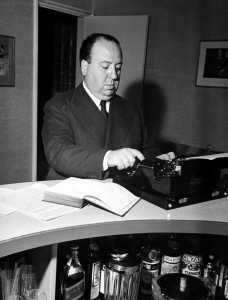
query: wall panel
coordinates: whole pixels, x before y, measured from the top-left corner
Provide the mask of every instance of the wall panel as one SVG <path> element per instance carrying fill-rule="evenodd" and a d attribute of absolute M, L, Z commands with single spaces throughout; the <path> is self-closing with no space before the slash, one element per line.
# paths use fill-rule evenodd
<path fill-rule="evenodd" d="M 15 0 L 1 0 L 0 5 L 0 34 L 7 35 L 15 37 L 15 87 L 0 87 L 0 177 L 0 184 L 6 183 L 28 181 L 32 181 L 32 143 L 33 135 L 32 131 L 33 123 L 33 37 L 33 1 Z"/>
<path fill-rule="evenodd" d="M 37 92 L 36 88 L 37 82 L 37 72 L 36 68 L 37 52 L 36 34 L 37 26 L 35 17 L 37 17 L 34 12 L 38 7 L 38 0 L 0 0 L 0 34 L 7 35 L 15 37 L 15 58 L 16 64 L 15 68 L 16 78 L 16 82 L 15 87 L 0 87 L 0 184 L 30 181 L 35 180 L 36 168 L 36 145 L 37 99 Z M 77 8 L 90 11 L 92 10 L 92 0 L 87 0 L 83 1 L 77 0 L 54 0 L 57 2 Z"/>
<path fill-rule="evenodd" d="M 133 0 L 94 0 L 94 15 L 133 15 L 144 14 L 149 15 L 150 19 L 144 89 L 144 106 L 151 138 L 182 143 L 198 147 L 205 147 L 210 143 L 213 149 L 228 151 L 228 140 L 226 136 L 228 131 L 228 88 L 201 87 L 195 86 L 199 52 L 199 44 L 201 40 L 227 40 L 228 15 L 228 2 L 224 0 L 215 1 L 211 0 Z"/>

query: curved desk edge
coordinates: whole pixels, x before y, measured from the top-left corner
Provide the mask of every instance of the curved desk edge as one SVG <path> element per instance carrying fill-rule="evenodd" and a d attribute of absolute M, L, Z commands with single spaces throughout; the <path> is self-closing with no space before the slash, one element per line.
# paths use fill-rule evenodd
<path fill-rule="evenodd" d="M 0 257 L 2 257 L 19 252 L 50 245 L 54 245 L 62 242 L 93 237 L 124 234 L 138 233 L 148 233 L 152 232 L 161 233 L 173 232 L 180 233 L 194 233 L 220 235 L 224 235 L 228 236 L 228 224 L 227 219 L 228 203 L 227 199 L 219 199 L 219 202 L 208 202 L 202 203 L 196 206 L 192 205 L 184 208 L 173 210 L 168 212 L 143 200 L 139 201 L 136 206 L 131 209 L 127 215 L 122 218 L 95 207 L 90 207 L 67 216 L 61 219 L 57 219 L 52 223 L 40 223 L 25 215 L 17 212 L 10 216 L 0 216 L 1 225 L 4 235 L 0 233 Z M 27 183 L 13 184 L 2 186 L 8 188 L 17 189 L 25 187 L 33 184 L 33 182 Z M 46 181 L 44 183 L 50 186 L 55 184 L 60 181 Z"/>
<path fill-rule="evenodd" d="M 208 221 L 170 220 L 134 220 L 128 221 L 124 220 L 121 222 L 110 222 L 106 223 L 75 226 L 43 232 L 35 233 L 31 235 L 20 237 L 0 243 L 0 257 L 2 257 L 19 252 L 41 247 L 60 243 L 73 240 L 86 239 L 84 238 L 126 234 L 133 234 L 148 233 L 152 232 L 157 233 L 165 233 L 169 232 L 182 233 L 195 233 L 204 234 L 223 235 L 227 235 L 228 229 L 228 223 Z"/>

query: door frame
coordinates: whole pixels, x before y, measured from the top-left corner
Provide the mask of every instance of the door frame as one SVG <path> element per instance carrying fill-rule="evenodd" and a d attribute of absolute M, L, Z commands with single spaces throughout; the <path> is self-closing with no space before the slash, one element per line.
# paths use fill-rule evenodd
<path fill-rule="evenodd" d="M 92 15 L 92 12 L 69 5 L 62 3 L 57 2 L 52 0 L 38 0 L 39 7 L 47 8 L 50 9 L 58 11 L 64 13 L 73 15 L 79 17 L 84 17 L 90 15 Z M 63 1 L 65 0 L 61 0 Z"/>
<path fill-rule="evenodd" d="M 32 112 L 32 143 L 32 181 L 37 181 L 37 139 L 38 133 L 37 134 L 38 126 L 37 128 L 38 115 L 37 117 L 38 111 L 38 11 L 39 7 L 41 7 L 61 12 L 66 14 L 70 14 L 82 18 L 88 16 L 93 15 L 93 12 L 85 10 L 69 5 L 51 0 L 33 0 L 33 73 L 32 102 L 33 100 L 32 107 L 33 107 Z"/>

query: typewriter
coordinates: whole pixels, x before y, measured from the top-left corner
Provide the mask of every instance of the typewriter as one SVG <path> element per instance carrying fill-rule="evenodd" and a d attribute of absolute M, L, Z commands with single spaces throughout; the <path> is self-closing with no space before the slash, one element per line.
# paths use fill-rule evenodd
<path fill-rule="evenodd" d="M 167 210 L 220 198 L 228 197 L 228 153 L 216 153 L 197 156 L 193 155 L 178 155 L 171 161 L 166 161 L 158 159 L 153 160 L 147 159 L 137 162 L 134 167 L 125 170 L 114 177 L 113 181 L 123 186 L 136 195 L 162 208 Z"/>

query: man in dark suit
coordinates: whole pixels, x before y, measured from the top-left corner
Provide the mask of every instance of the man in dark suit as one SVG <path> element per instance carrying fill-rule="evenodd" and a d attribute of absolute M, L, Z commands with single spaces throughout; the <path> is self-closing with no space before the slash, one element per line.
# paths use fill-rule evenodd
<path fill-rule="evenodd" d="M 75 177 L 104 179 L 110 175 L 110 169 L 114 167 L 120 170 L 133 166 L 136 159 L 143 160 L 146 152 L 150 153 L 151 149 L 147 142 L 146 130 L 143 115 L 140 109 L 116 94 L 119 85 L 122 62 L 122 51 L 119 42 L 114 37 L 104 34 L 92 34 L 83 41 L 80 51 L 80 60 L 81 70 L 84 77 L 83 81 L 77 88 L 55 97 L 48 101 L 45 106 L 45 114 L 42 135 L 45 153 L 50 169 L 47 179 L 62 179 L 71 176 Z M 160 155 L 159 158 L 168 160 L 174 158 L 174 152 Z"/>

